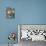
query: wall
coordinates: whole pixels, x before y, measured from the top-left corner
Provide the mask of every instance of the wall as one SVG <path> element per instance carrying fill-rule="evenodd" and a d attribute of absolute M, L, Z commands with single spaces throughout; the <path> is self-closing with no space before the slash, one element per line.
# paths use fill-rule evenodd
<path fill-rule="evenodd" d="M 6 45 L 8 42 L 7 35 L 8 37 L 9 32 L 16 32 L 17 33 L 18 32 L 17 28 L 17 24 L 46 24 L 46 0 L 2 0 L 4 1 L 0 2 L 0 44 L 4 43 L 3 44 L 5 43 Z M 6 17 L 5 11 L 6 7 L 8 7 L 9 6 L 14 7 L 16 10 L 15 14 L 16 12 L 15 19 L 6 19 L 5 15 Z M 16 41 L 17 43 L 17 40 Z"/>

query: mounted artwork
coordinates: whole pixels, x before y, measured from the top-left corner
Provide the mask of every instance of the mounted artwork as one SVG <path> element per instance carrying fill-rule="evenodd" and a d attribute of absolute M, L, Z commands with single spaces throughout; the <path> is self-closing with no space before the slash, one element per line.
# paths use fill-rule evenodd
<path fill-rule="evenodd" d="M 18 28 L 18 34 L 20 30 L 20 40 L 25 40 L 23 39 L 27 40 L 38 41 L 46 41 L 46 25 L 19 25 Z M 19 28 L 20 28 L 20 29 L 19 30 Z"/>

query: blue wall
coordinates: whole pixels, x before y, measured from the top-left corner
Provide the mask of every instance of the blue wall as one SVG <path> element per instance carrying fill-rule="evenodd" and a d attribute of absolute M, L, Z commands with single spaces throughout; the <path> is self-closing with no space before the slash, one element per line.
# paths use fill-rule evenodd
<path fill-rule="evenodd" d="M 18 24 L 46 24 L 46 0 L 2 0 L 4 1 L 0 2 L 0 43 L 8 43 L 8 41 L 7 37 L 10 31 L 11 32 L 16 32 L 17 33 L 18 32 L 17 27 Z M 16 11 L 15 14 L 16 12 L 15 19 L 6 19 L 6 15 L 5 11 L 6 7 L 8 7 L 9 6 L 14 7 Z M 17 43 L 17 40 L 16 41 Z"/>

